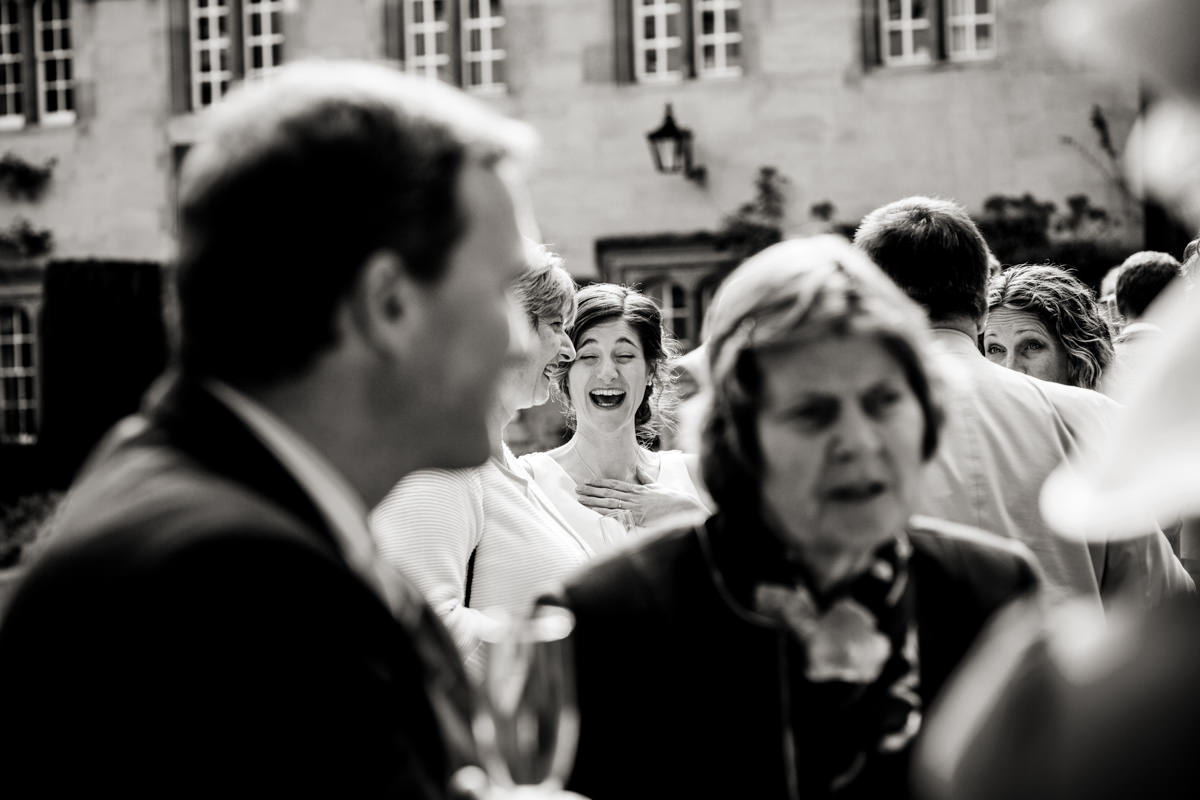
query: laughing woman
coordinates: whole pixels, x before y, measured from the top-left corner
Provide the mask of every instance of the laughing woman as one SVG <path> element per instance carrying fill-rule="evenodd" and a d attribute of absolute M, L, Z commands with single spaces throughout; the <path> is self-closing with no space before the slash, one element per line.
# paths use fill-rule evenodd
<path fill-rule="evenodd" d="M 552 373 L 575 353 L 565 330 L 574 315 L 575 284 L 556 255 L 538 247 L 533 264 L 516 282 L 512 290 L 525 313 L 527 348 L 520 359 L 506 366 L 492 413 L 492 457 L 480 467 L 455 470 L 420 470 L 407 476 L 397 484 L 371 516 L 371 527 L 384 559 L 404 572 L 441 616 L 471 670 L 482 666 L 479 648 L 482 635 L 497 622 L 487 612 L 496 608 L 512 616 L 523 614 L 536 596 L 591 557 L 592 547 L 574 531 L 520 467 L 500 436 L 517 411 L 546 402 Z"/>
<path fill-rule="evenodd" d="M 575 430 L 569 442 L 553 451 L 523 456 L 521 462 L 571 524 L 599 552 L 619 544 L 678 515 L 706 515 L 711 505 L 699 479 L 699 458 L 676 451 L 654 452 L 647 448 L 656 432 L 658 399 L 671 391 L 669 362 L 675 345 L 663 330 L 660 310 L 651 299 L 633 289 L 612 284 L 594 284 L 581 289 L 577 296 L 578 312 L 570 333 L 577 357 L 559 378 L 558 386 L 568 406 L 568 422 Z"/>

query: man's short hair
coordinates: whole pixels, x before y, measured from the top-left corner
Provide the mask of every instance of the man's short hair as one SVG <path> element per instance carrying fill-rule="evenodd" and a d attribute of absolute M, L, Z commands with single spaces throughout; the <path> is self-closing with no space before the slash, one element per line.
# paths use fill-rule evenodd
<path fill-rule="evenodd" d="M 926 308 L 932 322 L 962 316 L 980 320 L 985 313 L 991 254 L 983 236 L 964 208 L 953 201 L 915 196 L 890 203 L 869 213 L 862 221 L 854 237 L 854 244 L 862 250 L 915 301 Z"/>
<path fill-rule="evenodd" d="M 177 266 L 181 365 L 194 375 L 218 378 L 235 385 L 266 385 L 302 372 L 319 352 L 335 344 L 335 314 L 370 255 L 382 249 L 396 253 L 414 279 L 437 282 L 466 225 L 457 196 L 458 175 L 465 164 L 491 165 L 529 150 L 534 136 L 525 125 L 504 118 L 455 89 L 377 65 L 334 61 L 294 63 L 256 83 L 243 85 L 206 112 L 206 129 L 183 163 L 179 203 L 180 247 Z"/>
<path fill-rule="evenodd" d="M 1128 319 L 1140 318 L 1149 306 L 1170 283 L 1181 274 L 1181 264 L 1169 253 L 1153 251 L 1140 251 L 1128 257 L 1122 264 L 1116 287 L 1116 303 L 1119 312 Z"/>

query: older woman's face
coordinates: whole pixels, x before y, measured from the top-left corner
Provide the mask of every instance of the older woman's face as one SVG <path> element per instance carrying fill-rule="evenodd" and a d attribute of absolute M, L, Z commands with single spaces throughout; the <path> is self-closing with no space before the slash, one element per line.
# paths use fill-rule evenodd
<path fill-rule="evenodd" d="M 1047 381 L 1069 384 L 1069 358 L 1067 352 L 1054 334 L 1033 313 L 1001 307 L 990 312 L 984 331 L 984 353 L 990 361 L 1005 367 Z"/>
<path fill-rule="evenodd" d="M 527 345 L 516 362 L 511 366 L 503 384 L 504 403 L 513 411 L 540 405 L 547 401 L 553 371 L 560 363 L 572 361 L 576 354 L 570 338 L 565 329 L 565 320 L 569 310 L 568 305 L 555 316 L 538 320 L 536 327 L 530 327 L 528 314 L 522 311 L 521 318 L 528 329 L 525 338 Z"/>
<path fill-rule="evenodd" d="M 922 441 L 926 422 L 920 405 L 900 365 L 876 339 L 860 336 L 830 338 L 760 354 L 764 391 L 756 426 L 762 457 L 762 499 L 783 534 L 800 549 L 867 551 L 899 532 L 905 525 L 916 496 L 922 465 Z"/>
<path fill-rule="evenodd" d="M 611 432 L 634 424 L 636 412 L 644 397 L 648 380 L 648 366 L 637 334 L 629 324 L 620 320 L 593 325 L 579 336 L 578 354 L 568 373 L 568 385 L 572 406 L 576 413 L 577 427 L 582 430 L 595 429 Z"/>

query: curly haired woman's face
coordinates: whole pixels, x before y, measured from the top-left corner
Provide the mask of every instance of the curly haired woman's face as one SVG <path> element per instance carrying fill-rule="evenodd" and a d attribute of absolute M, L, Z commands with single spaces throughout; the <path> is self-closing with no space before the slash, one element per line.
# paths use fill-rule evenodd
<path fill-rule="evenodd" d="M 568 387 L 571 402 L 577 416 L 577 427 L 582 430 L 593 429 L 613 431 L 634 423 L 635 414 L 643 399 L 648 381 L 648 366 L 637 334 L 625 321 L 616 320 L 594 325 L 586 330 L 579 339 L 576 358 L 569 368 Z"/>
<path fill-rule="evenodd" d="M 1056 336 L 1033 313 L 1001 307 L 991 312 L 988 317 L 984 333 L 984 353 L 989 360 L 1004 367 L 1047 381 L 1069 384 L 1069 355 Z"/>

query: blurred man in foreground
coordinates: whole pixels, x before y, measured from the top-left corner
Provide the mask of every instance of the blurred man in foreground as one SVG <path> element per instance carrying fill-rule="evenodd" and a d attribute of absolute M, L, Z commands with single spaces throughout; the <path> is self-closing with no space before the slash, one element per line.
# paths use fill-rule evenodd
<path fill-rule="evenodd" d="M 0 626 L 0 682 L 7 694 L 0 731 L 5 796 L 343 796 L 446 797 L 453 772 L 475 759 L 467 723 L 470 700 L 452 643 L 417 593 L 376 557 L 364 515 L 402 475 L 419 467 L 468 467 L 488 457 L 486 414 L 508 339 L 508 285 L 525 264 L 520 228 L 527 215 L 513 163 L 530 133 L 448 88 L 367 65 L 324 63 L 290 65 L 268 81 L 236 90 L 214 109 L 182 170 L 177 278 L 181 330 L 178 370 L 152 391 L 144 413 L 118 424 L 77 480 L 54 532 L 55 543 L 23 579 Z"/>

